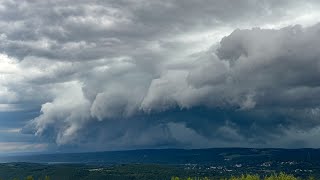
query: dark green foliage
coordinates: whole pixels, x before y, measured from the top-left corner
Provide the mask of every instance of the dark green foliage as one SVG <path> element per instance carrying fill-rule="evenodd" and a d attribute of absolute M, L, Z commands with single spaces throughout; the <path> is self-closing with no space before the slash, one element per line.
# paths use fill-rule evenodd
<path fill-rule="evenodd" d="M 33 176 L 27 176 L 26 180 L 34 180 Z"/>
<path fill-rule="evenodd" d="M 106 180 L 171 180 L 245 180 L 298 180 L 297 178 L 283 173 L 277 174 L 271 172 L 267 175 L 258 172 L 259 176 L 255 175 L 240 175 L 243 174 L 247 174 L 246 168 L 239 168 L 237 172 L 212 173 L 212 171 L 208 171 L 204 168 L 200 169 L 186 169 L 185 166 L 164 165 L 150 164 L 133 164 L 121 165 L 99 166 L 76 164 L 57 164 L 51 165 L 23 163 L 9 163 L 5 164 L 0 164 L 0 177 L 4 180 Z M 314 178 L 300 177 L 300 180 L 304 179 L 313 180 L 320 178 Z"/>
<path fill-rule="evenodd" d="M 233 176 L 229 178 L 220 178 L 220 180 L 303 180 L 288 174 L 282 173 L 278 173 L 280 174 L 275 174 L 267 176 L 262 177 L 258 175 L 242 175 L 237 177 Z M 198 177 L 196 177 L 194 178 L 190 177 L 186 178 L 172 177 L 171 180 L 218 180 L 218 178 Z M 308 180 L 312 179 L 313 178 L 308 178 Z"/>

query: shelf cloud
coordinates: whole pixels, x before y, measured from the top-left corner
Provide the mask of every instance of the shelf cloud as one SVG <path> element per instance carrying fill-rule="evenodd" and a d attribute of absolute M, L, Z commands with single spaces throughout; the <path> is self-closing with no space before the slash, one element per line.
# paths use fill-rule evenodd
<path fill-rule="evenodd" d="M 253 0 L 225 1 L 181 1 L 169 0 L 152 2 L 143 0 L 127 1 L 117 0 L 95 1 L 23 1 L 1 0 L 0 5 L 0 120 L 0 129 L 21 129 L 13 132 L 0 131 L 0 144 L 22 144 L 29 152 L 33 144 L 37 144 L 48 151 L 59 149 L 64 150 L 97 150 L 176 147 L 187 148 L 218 147 L 320 147 L 318 141 L 320 124 L 318 120 L 320 116 L 320 53 L 318 49 L 320 45 L 319 2 L 314 0 L 302 1 L 274 0 L 258 1 Z"/>

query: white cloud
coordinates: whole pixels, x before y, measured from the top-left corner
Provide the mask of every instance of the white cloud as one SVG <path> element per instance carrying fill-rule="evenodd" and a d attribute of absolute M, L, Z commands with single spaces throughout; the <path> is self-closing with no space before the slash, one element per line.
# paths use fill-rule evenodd
<path fill-rule="evenodd" d="M 21 128 L 8 128 L 4 129 L 0 129 L 0 133 L 19 133 L 21 130 Z"/>
<path fill-rule="evenodd" d="M 0 153 L 6 153 L 11 152 L 9 153 L 20 152 L 35 152 L 42 151 L 46 150 L 48 146 L 47 144 L 35 143 L 16 142 L 15 142 L 0 142 Z"/>
<path fill-rule="evenodd" d="M 29 123 L 34 124 L 36 131 L 36 135 L 43 135 L 48 128 L 52 128 L 56 129 L 57 137 L 56 142 L 59 144 L 64 144 L 73 140 L 81 128 L 85 125 L 87 120 L 90 118 L 90 114 L 89 109 L 90 105 L 83 95 L 81 88 L 81 84 L 77 82 L 71 82 L 63 86 L 63 89 L 59 89 L 55 99 L 51 102 L 46 103 L 42 105 L 41 110 L 42 114 Z"/>

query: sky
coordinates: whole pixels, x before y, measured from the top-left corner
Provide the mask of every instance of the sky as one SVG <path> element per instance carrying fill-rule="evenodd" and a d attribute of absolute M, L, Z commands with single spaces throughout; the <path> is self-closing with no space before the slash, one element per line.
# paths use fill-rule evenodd
<path fill-rule="evenodd" d="M 263 147 L 292 148 L 320 148 L 320 23 L 320 1 L 312 0 L 139 0 L 0 0 L 0 154 L 12 152 L 72 152 L 159 148 Z"/>

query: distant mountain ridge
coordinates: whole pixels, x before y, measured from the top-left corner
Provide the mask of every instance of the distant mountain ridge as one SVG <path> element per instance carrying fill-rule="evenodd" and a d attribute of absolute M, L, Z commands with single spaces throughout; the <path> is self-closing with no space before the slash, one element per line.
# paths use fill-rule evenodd
<path fill-rule="evenodd" d="M 50 154 L 25 155 L 17 156 L 0 157 L 0 162 L 22 162 L 45 163 L 75 163 L 101 165 L 124 164 L 130 164 L 134 163 L 139 164 L 172 164 L 176 165 L 181 164 L 223 164 L 232 162 L 233 163 L 262 163 L 268 161 L 284 161 L 311 162 L 313 163 L 320 162 L 320 149 L 311 149 L 307 148 L 303 149 L 284 149 L 270 148 L 266 149 L 246 148 L 213 148 L 209 149 L 147 149 L 139 150 L 117 151 L 94 152 L 82 153 L 72 153 Z"/>

